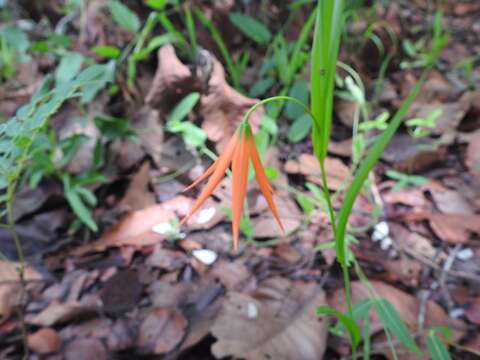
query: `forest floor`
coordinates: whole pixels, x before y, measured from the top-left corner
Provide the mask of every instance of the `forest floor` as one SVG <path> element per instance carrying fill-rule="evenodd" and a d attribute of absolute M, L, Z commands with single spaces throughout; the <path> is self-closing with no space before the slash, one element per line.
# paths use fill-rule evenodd
<path fill-rule="evenodd" d="M 333 237 L 321 189 L 320 168 L 312 152 L 309 132 L 311 124 L 297 105 L 269 106 L 255 113 L 251 120 L 275 193 L 275 200 L 286 232 L 282 235 L 255 181 L 250 182 L 247 196 L 249 218 L 243 219 L 239 252 L 233 252 L 229 209 L 231 205 L 231 179 L 227 175 L 210 199 L 185 226 L 178 226 L 198 195 L 198 190 L 182 191 L 209 166 L 214 153 L 220 153 L 247 111 L 259 99 L 283 93 L 308 102 L 310 36 L 297 53 L 294 48 L 314 7 L 309 2 L 278 5 L 276 1 L 186 1 L 180 6 L 171 1 L 164 9 L 163 1 L 123 1 L 129 10 L 112 0 L 34 2 L 0 0 L 0 120 L 6 123 L 50 75 L 56 89 L 87 66 L 103 65 L 98 88 L 84 87 L 77 96 L 66 100 L 38 133 L 13 201 L 12 214 L 27 262 L 22 283 L 18 279 L 19 258 L 10 229 L 0 229 L 0 359 L 21 358 L 26 342 L 30 359 L 214 359 L 227 357 L 257 359 L 347 359 L 351 350 L 347 336 L 330 332 L 328 319 L 315 316 L 315 309 L 324 303 L 345 311 L 342 275 L 332 245 Z M 406 116 L 408 120 L 395 135 L 354 206 L 348 237 L 352 252 L 377 294 L 391 302 L 423 350 L 426 346 L 420 335 L 441 326 L 449 327 L 448 346 L 454 359 L 480 359 L 480 67 L 480 3 L 476 1 L 412 1 L 371 1 L 361 6 L 350 6 L 339 58 L 349 69 L 338 68 L 332 136 L 325 168 L 336 210 L 341 206 L 343 195 L 371 140 L 382 131 L 420 76 L 438 10 L 442 10 L 441 26 L 451 37 Z M 399 359 L 426 359 L 407 351 L 396 339 L 388 340 L 379 317 L 371 313 L 369 323 L 371 359 L 391 359 L 394 345 Z M 368 297 L 368 291 L 352 267 L 352 292 L 354 303 Z M 260 21 L 244 28 L 239 13 Z M 223 38 L 223 49 L 214 36 Z"/>

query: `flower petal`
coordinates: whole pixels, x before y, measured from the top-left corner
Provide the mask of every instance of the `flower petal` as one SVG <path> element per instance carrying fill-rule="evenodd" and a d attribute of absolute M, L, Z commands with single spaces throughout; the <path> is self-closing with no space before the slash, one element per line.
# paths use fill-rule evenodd
<path fill-rule="evenodd" d="M 188 187 L 183 190 L 185 192 L 195 187 L 213 173 L 220 159 L 217 159 L 206 171 L 192 182 Z M 237 137 L 238 135 L 236 132 L 229 141 L 225 149 L 224 153 L 228 153 L 232 151 L 237 141 Z"/>
<path fill-rule="evenodd" d="M 244 131 L 239 136 L 240 138 L 232 160 L 232 176 L 233 180 L 232 193 L 232 227 L 234 251 L 237 251 L 238 247 L 240 221 L 243 209 L 246 194 L 248 178 L 249 151 L 248 142 L 248 137 Z"/>
<path fill-rule="evenodd" d="M 229 143 L 225 152 L 219 157 L 215 163 L 216 164 L 214 168 L 213 173 L 206 185 L 202 190 L 200 194 L 186 216 L 181 220 L 180 224 L 182 225 L 186 223 L 191 217 L 203 204 L 211 194 L 215 188 L 223 178 L 228 167 L 232 159 L 236 146 L 238 139 L 238 133 L 235 133 L 232 139 Z M 209 168 L 207 171 L 211 169 Z"/>
<path fill-rule="evenodd" d="M 262 164 L 253 138 L 252 138 L 250 146 L 250 155 L 253 165 L 255 172 L 256 179 L 260 187 L 260 189 L 267 202 L 268 205 L 276 221 L 283 232 L 285 232 L 283 225 L 281 222 L 279 214 L 274 202 L 272 195 L 273 193 L 273 189 L 270 184 L 266 175 Z"/>

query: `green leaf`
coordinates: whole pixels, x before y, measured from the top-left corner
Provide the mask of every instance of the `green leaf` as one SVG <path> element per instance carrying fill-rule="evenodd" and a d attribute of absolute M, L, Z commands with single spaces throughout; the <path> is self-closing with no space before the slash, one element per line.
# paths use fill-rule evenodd
<path fill-rule="evenodd" d="M 312 125 L 312 121 L 310 116 L 308 113 L 304 113 L 304 114 L 295 120 L 290 127 L 287 136 L 290 143 L 296 143 L 306 138 L 310 132 Z"/>
<path fill-rule="evenodd" d="M 361 339 L 361 332 L 358 326 L 351 318 L 332 307 L 325 305 L 323 305 L 317 308 L 317 316 L 324 315 L 333 315 L 342 323 L 349 333 L 353 343 L 355 347 L 360 343 Z"/>
<path fill-rule="evenodd" d="M 269 42 L 272 36 L 270 32 L 266 26 L 259 21 L 254 18 L 250 16 L 236 12 L 229 15 L 230 21 L 242 32 L 248 37 L 257 43 L 264 44 Z"/>
<path fill-rule="evenodd" d="M 97 46 L 92 49 L 96 54 L 102 57 L 107 58 L 115 59 L 119 57 L 121 53 L 120 49 L 116 47 L 106 45 L 108 46 Z"/>
<path fill-rule="evenodd" d="M 97 127 L 103 136 L 111 140 L 118 139 L 133 139 L 136 137 L 136 133 L 131 129 L 130 123 L 127 119 L 111 117 L 112 116 L 98 116 L 94 118 L 94 122 Z"/>
<path fill-rule="evenodd" d="M 427 337 L 427 348 L 431 356 L 431 360 L 450 360 L 452 359 L 448 351 L 448 350 L 444 344 L 438 336 L 434 334 L 429 334 Z"/>
<path fill-rule="evenodd" d="M 298 193 L 296 196 L 296 199 L 298 203 L 301 207 L 304 213 L 308 215 L 311 214 L 315 207 L 315 206 L 311 199 L 306 195 L 302 193 Z"/>
<path fill-rule="evenodd" d="M 295 82 L 290 91 L 289 96 L 290 96 L 299 100 L 303 103 L 307 105 L 309 97 L 308 83 L 305 80 L 301 79 Z M 306 112 L 304 110 L 301 106 L 290 101 L 291 102 L 287 102 L 285 110 L 286 112 L 286 116 L 291 120 L 296 119 Z"/>
<path fill-rule="evenodd" d="M 274 82 L 275 81 L 271 78 L 265 78 L 257 81 L 252 87 L 249 92 L 249 96 L 253 98 L 255 98 L 264 94 L 273 86 Z"/>
<path fill-rule="evenodd" d="M 125 29 L 130 31 L 134 33 L 139 30 L 141 25 L 138 16 L 126 6 L 120 2 L 116 0 L 110 0 L 109 4 L 109 8 L 113 18 L 116 23 Z"/>
<path fill-rule="evenodd" d="M 167 125 L 179 122 L 183 120 L 191 111 L 197 103 L 200 98 L 200 94 L 197 92 L 193 92 L 185 97 L 177 104 L 168 117 Z"/>
<path fill-rule="evenodd" d="M 145 4 L 149 6 L 151 8 L 158 11 L 162 11 L 165 7 L 168 1 L 169 0 L 145 0 Z"/>
<path fill-rule="evenodd" d="M 172 123 L 169 129 L 171 132 L 178 133 L 178 132 L 182 133 L 183 138 L 187 146 L 195 148 L 204 145 L 207 138 L 205 131 L 189 121 L 182 122 Z"/>
<path fill-rule="evenodd" d="M 378 299 L 373 302 L 379 317 L 382 322 L 384 327 L 392 332 L 402 344 L 403 344 L 411 351 L 417 354 L 417 355 L 421 355 L 421 351 L 416 344 L 409 330 L 405 324 L 400 317 L 398 313 L 394 307 L 390 302 L 385 299 Z"/>
<path fill-rule="evenodd" d="M 91 214 L 91 210 L 87 208 L 80 198 L 79 194 L 76 190 L 76 188 L 71 186 L 70 177 L 64 174 L 63 179 L 65 196 L 71 208 L 80 220 L 92 230 L 96 232 L 98 228 Z"/>
<path fill-rule="evenodd" d="M 55 80 L 57 84 L 65 83 L 73 79 L 79 72 L 83 62 L 83 57 L 81 54 L 73 52 L 74 53 L 69 53 L 61 58 L 60 62 L 55 72 Z"/>
<path fill-rule="evenodd" d="M 270 135 L 275 136 L 278 134 L 278 127 L 276 121 L 271 117 L 266 114 L 265 113 L 262 117 L 261 122 L 261 127 L 267 131 Z"/>

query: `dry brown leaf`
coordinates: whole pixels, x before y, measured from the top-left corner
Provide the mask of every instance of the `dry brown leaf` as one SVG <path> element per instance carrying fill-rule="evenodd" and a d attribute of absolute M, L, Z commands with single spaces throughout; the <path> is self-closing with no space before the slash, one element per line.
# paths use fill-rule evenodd
<path fill-rule="evenodd" d="M 21 298 L 21 291 L 20 278 L 17 269 L 20 265 L 19 263 L 13 262 L 0 261 L 0 324 L 11 315 L 13 309 L 20 304 Z M 32 281 L 41 280 L 42 278 L 41 274 L 31 267 L 27 266 L 24 273 L 24 281 Z"/>
<path fill-rule="evenodd" d="M 201 97 L 199 113 L 204 119 L 202 126 L 210 140 L 216 143 L 216 148 L 218 152 L 222 152 L 226 144 L 235 131 L 242 120 L 245 114 L 258 100 L 246 97 L 238 92 L 229 85 L 225 78 L 225 72 L 222 65 L 215 57 L 211 56 L 211 60 L 213 63 L 213 70 L 208 85 L 208 93 Z M 263 109 L 258 109 L 250 118 L 250 123 L 255 131 L 260 123 L 263 113 Z"/>
<path fill-rule="evenodd" d="M 303 153 L 295 160 L 288 160 L 285 165 L 285 171 L 290 174 L 301 174 L 307 177 L 308 181 L 321 185 L 322 184 L 321 177 L 320 166 L 316 157 L 311 154 Z M 330 190 L 337 190 L 341 188 L 341 186 L 348 182 L 350 178 L 350 172 L 347 166 L 340 160 L 336 158 L 327 157 L 325 160 L 325 169 L 327 174 L 328 185 Z"/>
<path fill-rule="evenodd" d="M 46 327 L 50 327 L 57 324 L 67 322 L 75 318 L 95 314 L 97 310 L 99 302 L 95 296 L 87 297 L 79 301 L 74 301 L 66 303 L 61 303 L 57 301 L 52 302 L 43 310 L 39 313 L 35 315 L 27 317 L 26 322 L 34 325 Z"/>
<path fill-rule="evenodd" d="M 440 211 L 445 214 L 456 214 L 471 215 L 475 212 L 472 207 L 465 198 L 459 191 L 453 190 L 448 189 L 439 184 L 435 184 L 431 182 L 427 186 L 427 187 L 434 200 L 435 204 Z"/>
<path fill-rule="evenodd" d="M 118 247 L 128 245 L 138 247 L 153 245 L 165 239 L 165 235 L 154 232 L 152 229 L 155 225 L 164 224 L 168 224 L 171 220 L 175 219 L 175 214 L 173 210 L 168 209 L 167 203 L 163 203 L 130 213 L 125 216 L 114 226 L 106 230 L 100 239 L 92 243 L 81 246 L 75 249 L 72 253 L 79 255 L 91 252 L 97 252 L 102 251 L 110 247 Z"/>
<path fill-rule="evenodd" d="M 420 300 L 394 287 L 384 283 L 376 281 L 370 281 L 370 282 L 378 296 L 387 300 L 393 305 L 406 325 L 414 332 L 417 331 L 418 320 L 418 316 L 420 309 Z M 432 327 L 445 325 L 449 326 L 453 333 L 455 339 L 459 339 L 465 329 L 464 324 L 457 320 L 451 319 L 439 305 L 432 301 L 428 301 L 426 305 L 424 329 Z M 352 282 L 352 303 L 356 303 L 362 300 L 370 297 L 367 289 L 359 280 Z M 328 299 L 329 303 L 338 310 L 342 311 L 346 310 L 344 294 L 344 289 L 339 289 Z M 383 325 L 375 311 L 371 311 L 369 319 L 370 323 L 370 336 L 383 330 Z"/>
<path fill-rule="evenodd" d="M 150 164 L 146 160 L 136 174 L 133 177 L 130 183 L 127 191 L 122 199 L 117 206 L 124 210 L 129 211 L 136 210 L 141 210 L 155 204 L 155 198 L 153 193 L 148 190 L 148 186 L 150 179 Z"/>
<path fill-rule="evenodd" d="M 156 354 L 164 354 L 173 350 L 185 336 L 187 325 L 187 321 L 183 315 L 177 311 L 172 309 L 159 308 L 151 311 L 142 323 L 139 330 L 138 345 L 146 352 Z"/>
<path fill-rule="evenodd" d="M 285 233 L 282 232 L 273 215 L 269 210 L 256 217 L 251 219 L 255 238 L 271 238 L 290 234 L 300 226 L 302 221 L 302 216 L 295 202 L 290 197 L 288 193 L 278 192 L 275 195 L 274 200 L 281 220 L 285 230 Z"/>
<path fill-rule="evenodd" d="M 315 314 L 316 307 L 325 303 L 325 294 L 316 284 L 290 281 L 284 278 L 272 278 L 263 282 L 253 294 L 249 295 L 236 292 L 229 292 L 223 304 L 223 308 L 210 332 L 219 340 L 212 346 L 212 353 L 218 358 L 230 356 L 252 360 L 259 359 L 303 359 L 307 360 L 322 359 L 326 346 L 328 326 L 325 320 L 318 319 Z"/>
<path fill-rule="evenodd" d="M 37 331 L 33 333 L 28 335 L 27 340 L 28 347 L 34 352 L 41 354 L 46 354 L 56 352 L 60 348 L 61 342 L 60 338 L 58 334 L 54 329 L 50 328 L 42 328 Z"/>
<path fill-rule="evenodd" d="M 476 214 L 474 215 L 452 214 L 430 214 L 428 217 L 431 228 L 439 238 L 449 243 L 456 244 L 463 244 L 468 242 L 472 233 L 480 237 L 480 215 Z"/>
<path fill-rule="evenodd" d="M 151 87 L 145 99 L 146 104 L 155 108 L 167 106 L 173 96 L 177 95 L 185 94 L 192 91 L 195 87 L 199 88 L 199 84 L 194 84 L 194 78 L 190 70 L 177 56 L 174 48 L 170 43 L 159 48 L 157 53 L 158 63 L 155 76 Z"/>
<path fill-rule="evenodd" d="M 480 176 L 480 130 L 477 130 L 471 138 L 467 149 L 466 156 L 466 163 L 471 173 L 476 176 Z"/>
<path fill-rule="evenodd" d="M 105 347 L 100 340 L 93 338 L 80 338 L 75 340 L 68 344 L 64 352 L 64 359 L 67 360 L 107 360 L 108 356 Z"/>

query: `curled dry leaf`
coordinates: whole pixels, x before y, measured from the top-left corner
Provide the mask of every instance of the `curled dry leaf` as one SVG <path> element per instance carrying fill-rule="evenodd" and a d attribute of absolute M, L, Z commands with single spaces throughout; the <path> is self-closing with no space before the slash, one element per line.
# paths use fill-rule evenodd
<path fill-rule="evenodd" d="M 303 153 L 295 160 L 288 160 L 285 165 L 285 171 L 290 174 L 300 174 L 306 176 L 308 181 L 321 185 L 322 186 L 320 166 L 315 156 L 311 154 Z M 325 167 L 329 189 L 335 191 L 341 188 L 342 184 L 348 183 L 350 176 L 349 168 L 340 160 L 336 158 L 327 157 L 325 161 Z"/>
<path fill-rule="evenodd" d="M 164 354 L 173 350 L 185 336 L 187 325 L 188 324 L 186 318 L 180 313 L 174 309 L 158 308 L 153 310 L 152 310 L 142 323 L 139 330 L 138 345 L 147 353 L 160 354 Z"/>
<path fill-rule="evenodd" d="M 442 213 L 447 214 L 456 214 L 471 215 L 475 212 L 472 207 L 465 198 L 459 191 L 455 190 L 451 190 L 443 187 L 442 185 L 431 182 L 427 185 L 430 194 L 431 194 L 436 206 Z"/>
<path fill-rule="evenodd" d="M 316 308 L 325 303 L 325 294 L 316 284 L 290 281 L 284 278 L 272 278 L 262 283 L 256 291 L 250 295 L 232 291 L 227 294 L 223 307 L 210 332 L 219 340 L 212 347 L 212 351 L 216 358 L 222 358 L 230 356 L 253 360 L 258 359 L 322 359 L 326 346 L 328 326 L 325 320 L 318 319 L 315 314 Z"/>
<path fill-rule="evenodd" d="M 210 140 L 216 143 L 216 148 L 218 152 L 222 151 L 242 120 L 245 114 L 258 100 L 246 97 L 235 90 L 226 82 L 224 68 L 216 58 L 210 55 L 213 66 L 212 74 L 208 83 L 208 93 L 201 97 L 199 113 L 204 119 L 202 126 Z M 255 131 L 260 123 L 263 114 L 263 110 L 259 108 L 250 118 L 250 123 Z"/>
<path fill-rule="evenodd" d="M 154 108 L 172 106 L 169 103 L 172 98 L 198 89 L 199 85 L 195 86 L 192 74 L 190 70 L 176 55 L 174 48 L 170 43 L 159 48 L 157 53 L 158 63 L 154 79 L 151 87 L 145 99 L 146 104 Z"/>
<path fill-rule="evenodd" d="M 217 151 L 221 152 L 228 140 L 233 134 L 248 109 L 258 101 L 250 98 L 239 93 L 227 83 L 223 66 L 215 57 L 203 48 L 199 55 L 205 67 L 195 63 L 195 73 L 176 56 L 173 46 L 165 45 L 158 50 L 158 65 L 153 83 L 146 98 L 146 102 L 149 106 L 163 108 L 165 112 L 170 111 L 171 104 L 176 102 L 183 96 L 193 91 L 203 92 L 199 106 L 199 113 L 203 119 L 202 127 L 210 140 L 216 143 Z M 250 124 L 256 129 L 260 122 L 263 112 L 260 108 L 250 117 Z"/>

